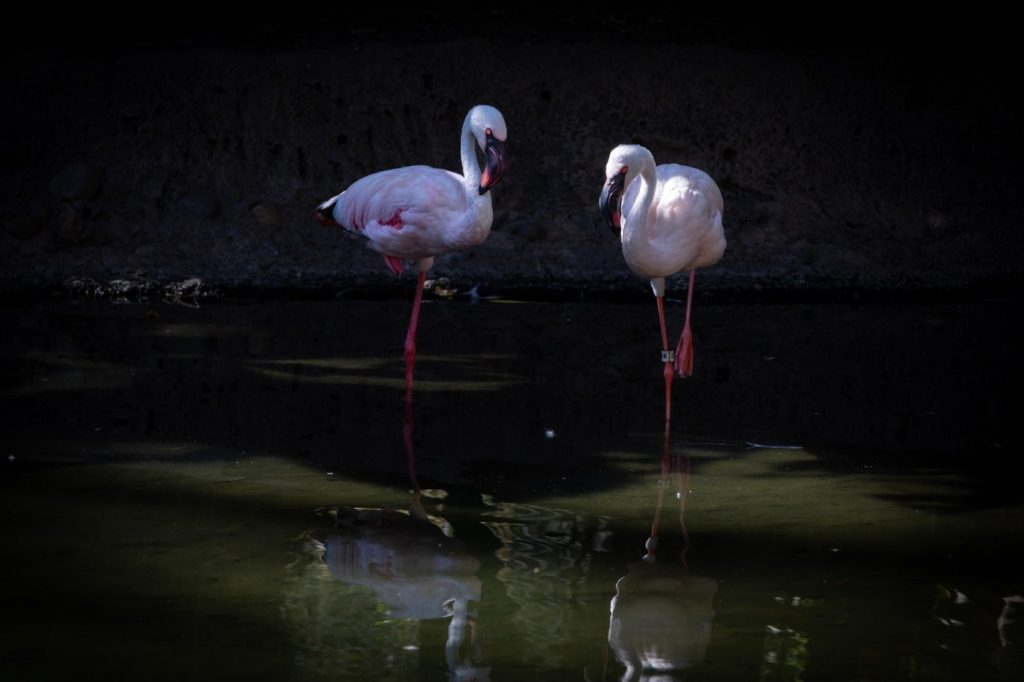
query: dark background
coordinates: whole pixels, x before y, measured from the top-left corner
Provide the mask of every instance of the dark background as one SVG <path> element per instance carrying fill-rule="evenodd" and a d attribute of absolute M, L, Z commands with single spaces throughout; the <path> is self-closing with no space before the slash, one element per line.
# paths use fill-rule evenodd
<path fill-rule="evenodd" d="M 990 12 L 890 14 L 887 5 L 793 10 L 615 4 L 539 12 L 514 6 L 490 8 L 422 7 L 414 11 L 291 3 L 275 9 L 238 8 L 215 2 L 152 6 L 129 15 L 81 7 L 69 11 L 30 10 L 30 18 L 6 22 L 3 46 L 4 131 L 0 147 L 0 291 L 18 296 L 45 293 L 134 296 L 158 292 L 294 294 L 406 291 L 410 282 L 393 276 L 358 239 L 320 226 L 311 218 L 316 204 L 368 172 L 417 162 L 457 169 L 459 129 L 467 108 L 482 101 L 500 108 L 509 124 L 510 169 L 494 192 L 495 218 L 492 234 L 480 248 L 440 258 L 433 272 L 458 286 L 535 295 L 648 295 L 647 285 L 630 274 L 596 210 L 607 152 L 622 141 L 646 144 L 659 162 L 680 162 L 706 169 L 723 187 L 729 248 L 719 264 L 701 274 L 699 291 L 726 295 L 751 291 L 844 296 L 850 293 L 994 292 L 1019 283 L 1022 211 L 1016 198 L 1022 177 L 1013 21 Z"/>

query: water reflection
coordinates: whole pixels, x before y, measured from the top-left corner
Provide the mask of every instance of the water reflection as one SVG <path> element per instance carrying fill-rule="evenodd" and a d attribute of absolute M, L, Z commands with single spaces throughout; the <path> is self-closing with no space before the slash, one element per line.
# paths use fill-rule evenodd
<path fill-rule="evenodd" d="M 520 651 L 522 663 L 542 669 L 570 668 L 572 644 L 581 631 L 580 608 L 590 576 L 593 551 L 600 551 L 610 535 L 605 517 L 591 524 L 580 514 L 572 510 L 523 503 L 501 502 L 484 493 L 483 501 L 489 508 L 482 523 L 502 545 L 494 554 L 502 563 L 496 577 L 515 606 L 509 620 L 523 641 Z"/>
<path fill-rule="evenodd" d="M 724 308 L 714 313 L 731 341 L 706 357 L 708 370 L 678 393 L 676 438 L 737 444 L 689 452 L 692 474 L 679 461 L 659 476 L 660 437 L 653 447 L 648 425 L 661 409 L 658 376 L 630 369 L 647 335 L 559 332 L 567 323 L 598 331 L 611 315 L 633 315 L 626 307 L 524 305 L 516 310 L 484 308 L 468 335 L 444 309 L 461 362 L 427 363 L 417 385 L 417 461 L 402 430 L 401 390 L 380 382 L 396 368 L 380 357 L 380 304 L 288 305 L 160 310 L 162 322 L 181 321 L 181 333 L 146 320 L 137 306 L 90 311 L 25 307 L 0 321 L 0 395 L 4 417 L 3 464 L 8 636 L 0 657 L 0 679 L 72 679 L 84 669 L 110 678 L 144 666 L 156 680 L 240 676 L 298 680 L 411 680 L 464 676 L 540 680 L 644 678 L 757 679 L 1024 680 L 1024 603 L 1020 571 L 1024 516 L 1018 479 L 1003 467 L 1015 450 L 1007 435 L 997 361 L 1009 348 L 986 316 L 938 310 L 923 314 L 953 322 L 930 328 L 914 310 L 836 312 L 833 308 Z M 311 508 L 341 502 L 316 533 L 317 553 L 292 563 Z M 886 334 L 887 352 L 878 353 L 877 320 L 910 325 L 902 346 Z M 522 382 L 482 391 L 486 365 Z M 932 370 L 953 356 L 976 360 L 971 373 Z M 807 450 L 743 449 L 742 442 L 805 443 Z M 956 462 L 899 450 L 901 444 L 963 455 Z M 720 581 L 712 597 L 694 587 L 697 572 Z M 643 656 L 668 661 L 674 671 L 643 670 Z M 657 639 L 674 625 L 690 650 Z M 836 365 L 835 348 L 870 350 Z M 336 358 L 339 336 L 354 329 L 343 358 Z M 984 459 L 987 446 L 998 439 L 1006 455 Z M 829 452 L 826 443 L 844 442 L 849 452 Z M 69 643 L 63 656 L 51 656 L 56 641 Z M 706 649 L 699 628 L 713 628 Z M 288 371 L 271 378 L 254 368 Z M 452 491 L 443 501 L 427 487 Z"/>
<path fill-rule="evenodd" d="M 339 507 L 329 510 L 335 525 L 322 539 L 312 541 L 332 578 L 348 586 L 360 586 L 370 589 L 378 602 L 373 610 L 382 611 L 386 621 L 397 624 L 390 638 L 394 645 L 382 656 L 381 665 L 393 671 L 396 659 L 409 658 L 409 652 L 418 651 L 421 643 L 418 634 L 419 621 L 449 619 L 444 651 L 446 663 L 451 679 L 483 682 L 489 679 L 489 668 L 484 665 L 486 654 L 479 631 L 476 606 L 481 598 L 480 562 L 466 551 L 463 542 L 454 538 L 453 526 L 442 516 L 427 512 L 423 499 L 444 500 L 445 492 L 421 489 L 416 474 L 413 434 L 414 413 L 410 385 L 406 392 L 403 431 L 411 490 L 407 509 L 402 510 L 389 506 L 374 508 Z"/>
<path fill-rule="evenodd" d="M 1003 597 L 1004 605 L 997 619 L 997 626 L 1000 642 L 1000 646 L 1004 649 L 1009 648 L 1011 644 L 1024 642 L 1024 635 L 1020 632 L 1024 627 L 1024 595 L 1016 594 Z"/>
<path fill-rule="evenodd" d="M 627 566 L 628 573 L 616 582 L 616 595 L 612 598 L 608 642 L 617 660 L 625 667 L 622 682 L 672 680 L 681 672 L 705 661 L 714 613 L 713 602 L 718 586 L 717 580 L 690 573 L 687 560 L 689 537 L 685 522 L 685 507 L 689 484 L 689 457 L 685 454 L 672 453 L 669 442 L 669 429 L 667 419 L 663 447 L 662 471 L 654 516 L 642 559 Z M 659 546 L 663 538 L 661 522 L 666 490 L 672 490 L 677 501 L 681 549 L 671 557 L 658 558 Z"/>

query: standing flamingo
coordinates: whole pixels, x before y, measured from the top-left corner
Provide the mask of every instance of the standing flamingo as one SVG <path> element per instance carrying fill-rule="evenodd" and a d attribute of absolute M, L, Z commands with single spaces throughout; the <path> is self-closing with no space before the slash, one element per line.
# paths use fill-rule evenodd
<path fill-rule="evenodd" d="M 367 237 L 371 248 L 383 254 L 387 267 L 398 275 L 402 271 L 404 261 L 415 260 L 419 270 L 419 277 L 405 343 L 407 393 L 411 391 L 416 348 L 415 335 L 427 271 L 432 267 L 435 257 L 446 252 L 470 248 L 483 242 L 490 232 L 493 215 L 489 190 L 499 181 L 507 166 L 504 148 L 507 132 L 506 124 L 500 112 L 492 106 L 478 105 L 470 109 L 464 121 L 461 137 L 462 174 L 423 165 L 409 166 L 377 172 L 359 179 L 340 194 L 321 203 L 316 212 L 320 223 L 339 226 Z M 485 158 L 484 169 L 480 167 L 474 145 L 481 149 Z"/>
<path fill-rule="evenodd" d="M 620 234 L 625 261 L 635 273 L 650 280 L 656 300 L 661 330 L 666 391 L 666 421 L 669 417 L 673 365 L 681 378 L 693 373 L 693 346 L 690 320 L 695 272 L 699 268 L 715 264 L 723 255 L 726 245 L 722 222 L 723 198 L 718 186 L 708 174 L 695 168 L 674 164 L 656 165 L 651 151 L 639 145 L 619 145 L 611 151 L 606 166 L 606 181 L 599 200 L 600 210 L 613 231 Z M 664 313 L 665 278 L 681 271 L 690 271 L 684 328 L 674 353 L 670 351 Z"/>

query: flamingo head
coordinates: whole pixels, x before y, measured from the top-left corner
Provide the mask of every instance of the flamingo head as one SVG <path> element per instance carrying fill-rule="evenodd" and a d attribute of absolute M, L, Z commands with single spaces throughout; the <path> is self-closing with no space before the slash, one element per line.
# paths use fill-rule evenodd
<path fill-rule="evenodd" d="M 621 236 L 621 211 L 623 192 L 629 167 L 624 165 L 609 173 L 599 199 L 599 208 L 602 216 L 615 236 Z"/>
<path fill-rule="evenodd" d="M 505 150 L 505 143 L 507 139 L 507 128 L 502 114 L 496 109 L 488 105 L 477 105 L 470 111 L 468 116 L 469 124 L 477 143 L 484 154 L 485 162 L 481 174 L 479 189 L 479 194 L 483 195 L 497 183 L 507 168 L 508 163 Z"/>

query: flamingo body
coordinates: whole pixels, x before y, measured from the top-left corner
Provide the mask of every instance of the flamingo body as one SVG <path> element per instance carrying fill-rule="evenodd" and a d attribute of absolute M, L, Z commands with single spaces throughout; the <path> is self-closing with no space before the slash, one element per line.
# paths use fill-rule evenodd
<path fill-rule="evenodd" d="M 463 174 L 423 165 L 408 166 L 377 172 L 359 179 L 338 195 L 320 204 L 316 212 L 321 222 L 339 226 L 366 237 L 369 247 L 383 254 L 389 267 L 397 272 L 401 270 L 403 261 L 415 260 L 424 272 L 432 266 L 434 257 L 450 251 L 470 248 L 484 242 L 490 231 L 493 215 L 489 190 L 500 178 L 506 167 L 503 146 L 507 133 L 505 122 L 498 110 L 485 104 L 471 108 L 464 122 L 461 145 Z M 483 151 L 487 162 L 482 170 L 476 159 L 476 145 Z"/>
<path fill-rule="evenodd" d="M 611 227 L 620 232 L 623 254 L 628 265 L 636 274 L 650 280 L 656 295 L 663 296 L 665 278 L 683 271 L 691 271 L 717 263 L 725 251 L 726 243 L 722 220 L 724 203 L 720 189 L 711 177 L 702 170 L 677 164 L 664 164 L 657 167 L 650 151 L 640 145 L 620 145 L 611 151 L 606 168 L 607 183 L 600 202 Z"/>
<path fill-rule="evenodd" d="M 716 264 L 723 255 L 726 245 L 722 222 L 723 199 L 719 188 L 709 175 L 699 169 L 675 164 L 665 164 L 656 167 L 656 187 L 646 216 L 638 215 L 643 206 L 639 194 L 644 190 L 643 183 L 633 181 L 623 196 L 622 208 L 623 254 L 628 265 L 639 276 L 652 280 L 652 288 L 663 290 L 665 278 L 680 272 L 693 270 Z"/>
<path fill-rule="evenodd" d="M 370 248 L 401 261 L 426 259 L 451 251 L 470 248 L 483 242 L 489 233 L 492 222 L 492 208 L 489 194 L 467 196 L 463 177 L 448 171 L 420 165 L 381 171 L 356 181 L 335 200 L 332 212 L 332 219 L 341 226 L 366 237 Z"/>

